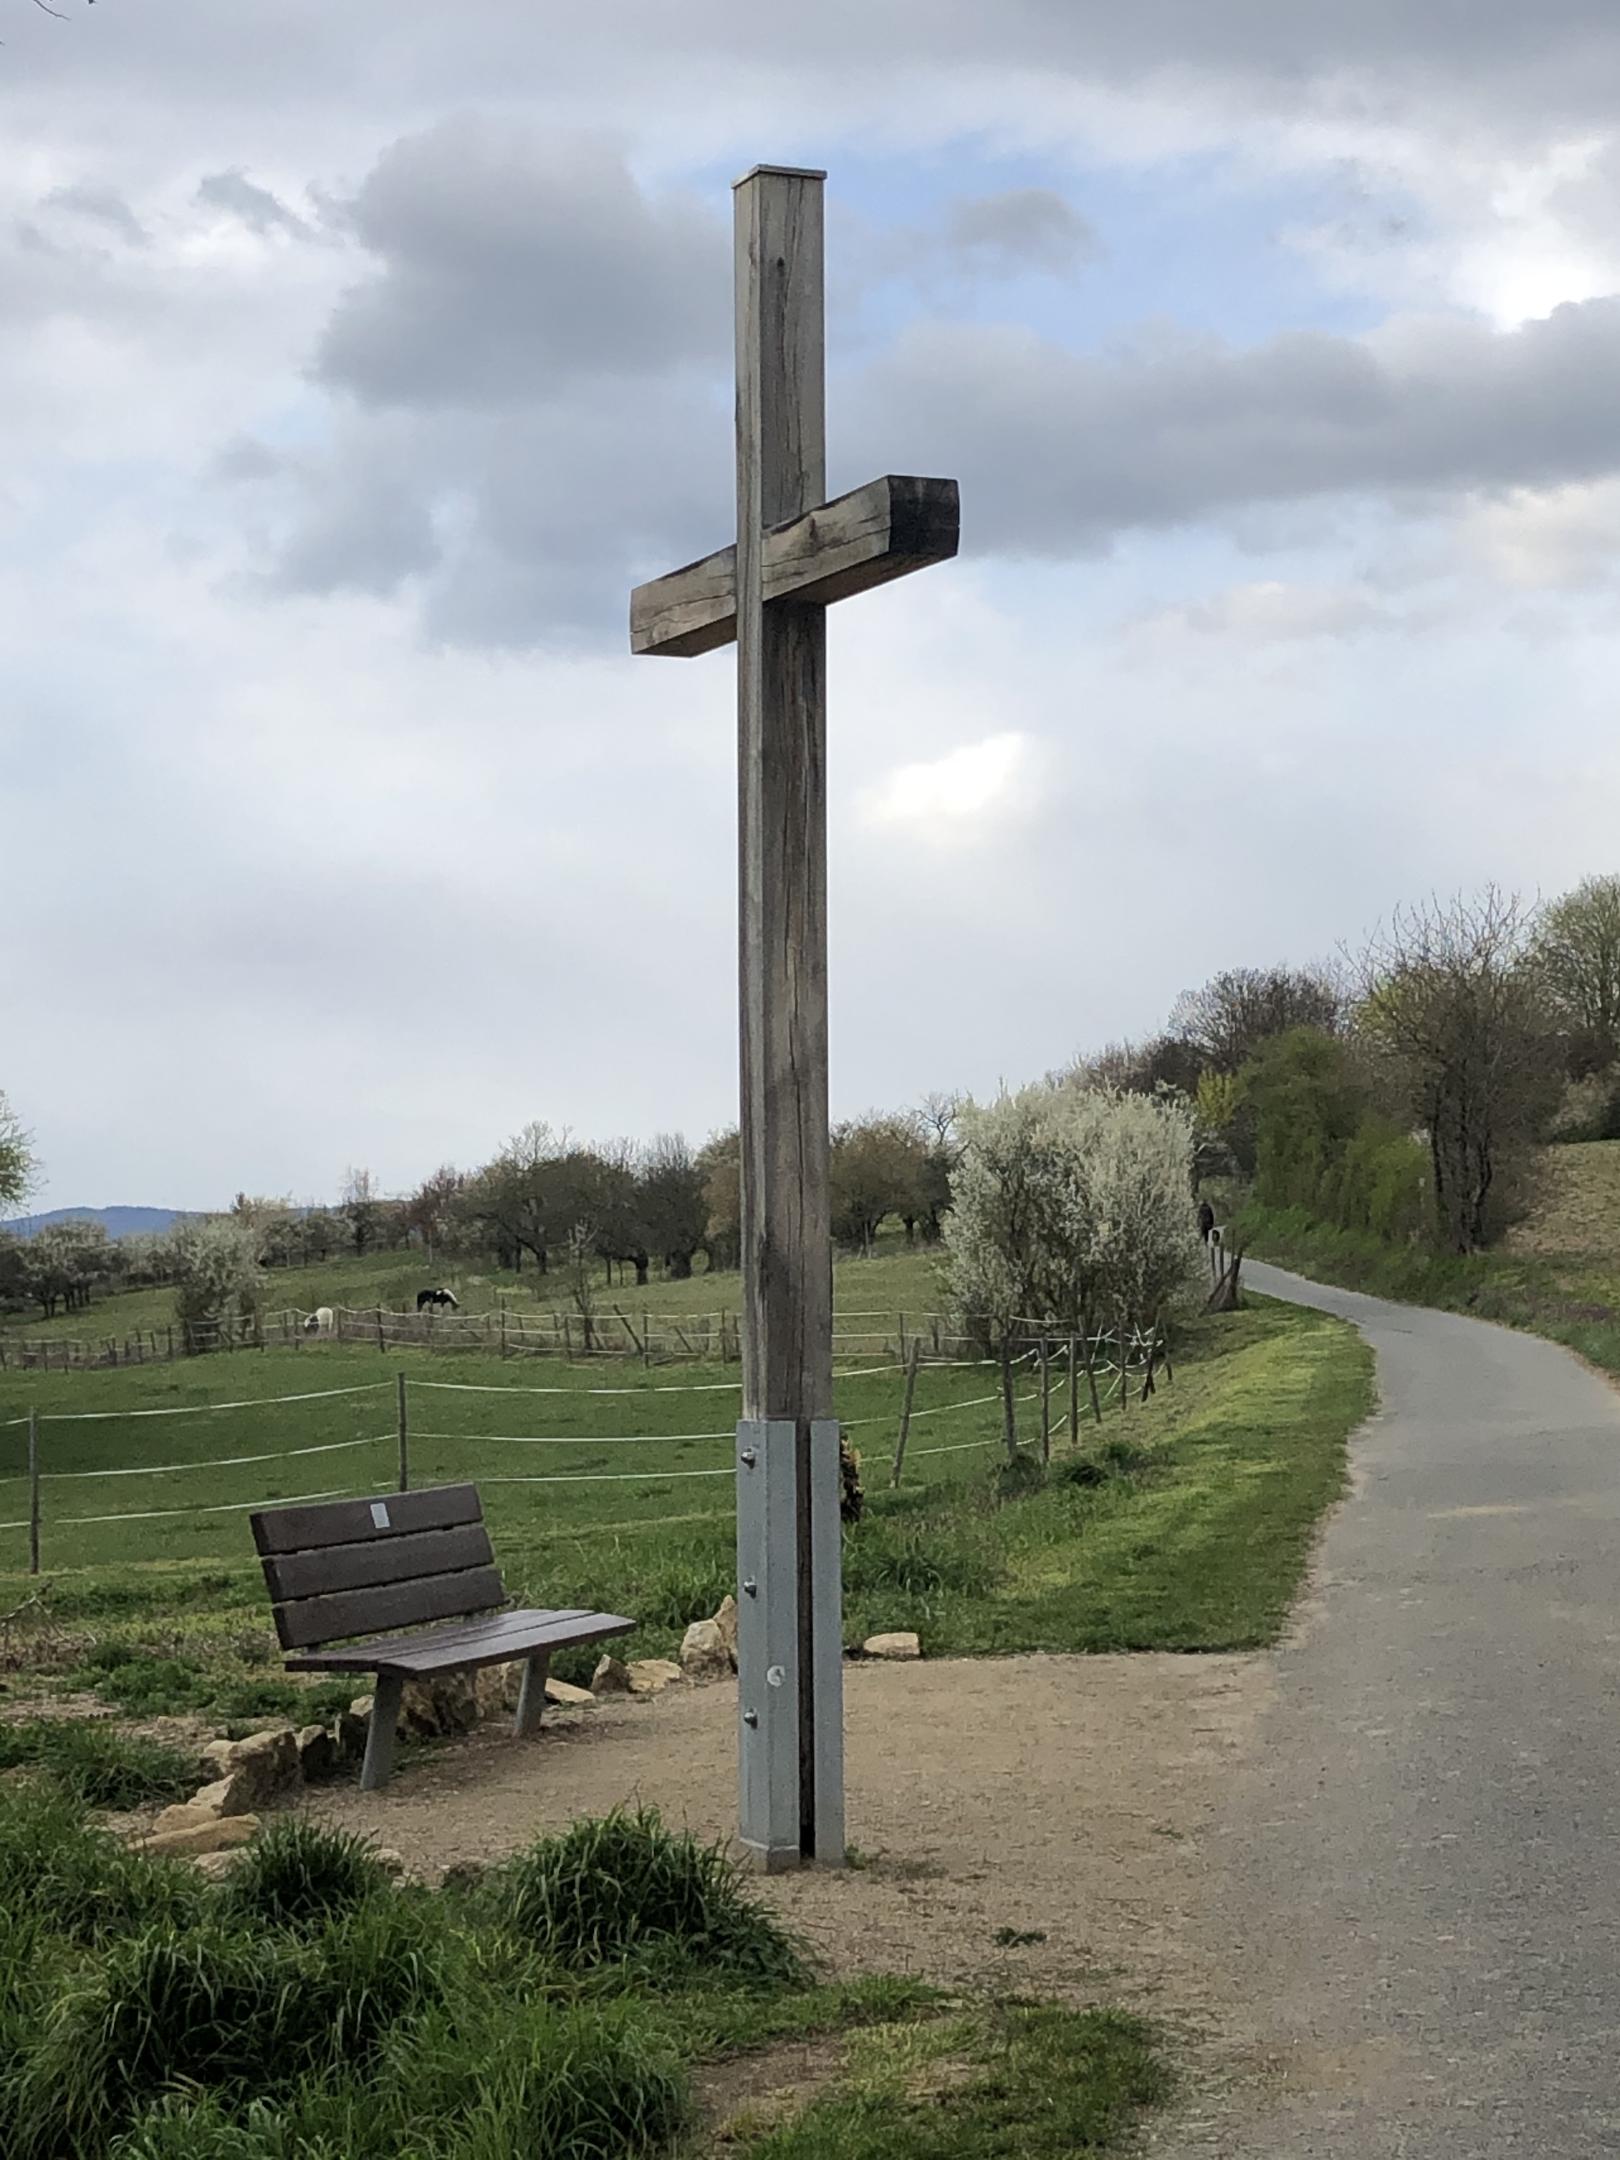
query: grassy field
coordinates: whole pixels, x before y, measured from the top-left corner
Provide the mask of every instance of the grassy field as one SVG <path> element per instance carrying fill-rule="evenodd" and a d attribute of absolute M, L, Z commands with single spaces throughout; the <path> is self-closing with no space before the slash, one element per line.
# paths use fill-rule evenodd
<path fill-rule="evenodd" d="M 514 1314 L 570 1309 L 565 1285 L 555 1272 L 541 1277 L 531 1267 L 515 1273 L 479 1263 L 426 1259 L 421 1253 L 389 1252 L 366 1258 L 342 1257 L 307 1268 L 276 1268 L 265 1272 L 264 1304 L 268 1311 L 346 1306 L 356 1310 L 413 1310 L 419 1289 L 441 1284 L 451 1287 L 467 1312 L 492 1311 L 504 1302 Z M 835 1269 L 835 1304 L 855 1324 L 875 1316 L 890 1322 L 898 1312 L 936 1311 L 945 1303 L 939 1247 L 907 1249 L 898 1231 L 882 1236 L 872 1257 L 840 1259 Z M 0 1327 L 0 1339 L 55 1340 L 67 1337 L 90 1341 L 165 1328 L 175 1317 L 171 1288 L 134 1290 L 98 1300 L 87 1313 L 60 1313 L 47 1322 L 36 1313 L 11 1314 Z M 658 1277 L 639 1290 L 630 1279 L 607 1282 L 605 1269 L 595 1292 L 605 1324 L 611 1327 L 613 1307 L 621 1307 L 636 1321 L 646 1312 L 675 1318 L 723 1311 L 735 1317 L 740 1303 L 740 1276 L 735 1272 L 699 1272 L 683 1282 Z"/>
<path fill-rule="evenodd" d="M 730 1466 L 737 1369 L 481 1360 L 326 1345 L 127 1371 L 26 1376 L 40 1412 L 157 1410 L 279 1392 L 356 1386 L 371 1392 L 267 1408 L 43 1424 L 45 1593 L 25 1573 L 21 1427 L 0 1431 L 0 1495 L 11 1501 L 0 1536 L 0 1612 L 27 1606 L 3 1638 L 21 1685 L 90 1686 L 135 1715 L 192 1708 L 225 1723 L 333 1707 L 347 1684 L 309 1684 L 280 1674 L 243 1510 L 251 1503 L 331 1490 L 387 1490 L 394 1470 L 394 1370 L 409 1374 L 413 1483 L 471 1477 L 480 1482 L 509 1589 L 527 1603 L 619 1608 L 640 1621 L 629 1654 L 668 1654 L 689 1621 L 710 1614 L 735 1583 Z M 1351 1331 L 1304 1311 L 1265 1309 L 1189 1323 L 1178 1341 L 1174 1384 L 1057 1447 L 1051 1473 L 1033 1489 L 1004 1469 L 992 1375 L 977 1367 L 924 1370 L 901 1491 L 888 1489 L 901 1375 L 887 1368 L 841 1379 L 838 1406 L 865 1461 L 868 1509 L 845 1542 L 846 1638 L 915 1627 L 929 1654 L 1129 1648 L 1230 1649 L 1271 1639 L 1295 1590 L 1315 1521 L 1340 1484 L 1346 1435 L 1370 1405 L 1370 1358 Z M 205 1470 L 187 1464 L 313 1447 L 330 1452 Z M 466 1392 L 484 1388 L 623 1389 L 603 1395 Z M 587 1678 L 591 1652 L 559 1659 L 561 1677 Z M 0 1393 L 0 1413 L 15 1417 L 25 1391 L 20 1379 Z M 1036 1430 L 1031 1380 L 1020 1411 L 1027 1440 Z"/>

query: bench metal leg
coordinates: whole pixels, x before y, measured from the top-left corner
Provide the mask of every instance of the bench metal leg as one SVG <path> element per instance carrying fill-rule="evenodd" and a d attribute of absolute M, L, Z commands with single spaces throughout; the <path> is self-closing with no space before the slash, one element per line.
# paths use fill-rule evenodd
<path fill-rule="evenodd" d="M 382 1674 L 377 1677 L 360 1782 L 362 1790 L 374 1790 L 383 1785 L 391 1774 L 404 1681 L 402 1674 Z"/>
<path fill-rule="evenodd" d="M 531 1736 L 539 1728 L 546 1698 L 545 1693 L 551 1653 L 545 1652 L 527 1659 L 525 1663 L 515 1721 L 515 1733 L 519 1738 Z"/>

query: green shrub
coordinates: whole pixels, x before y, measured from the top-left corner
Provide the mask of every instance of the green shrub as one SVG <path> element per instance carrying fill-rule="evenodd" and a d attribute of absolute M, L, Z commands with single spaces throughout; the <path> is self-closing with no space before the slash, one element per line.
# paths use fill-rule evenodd
<path fill-rule="evenodd" d="M 198 1781 L 195 1759 L 181 1751 L 142 1737 L 124 1735 L 104 1725 L 72 1719 L 37 1719 L 0 1728 L 0 1771 L 33 1766 L 45 1771 L 60 1787 L 87 1806 L 124 1810 L 181 1799 L 194 1790 Z"/>
<path fill-rule="evenodd" d="M 541 1840 L 490 1878 L 509 1926 L 527 1943 L 569 1969 L 591 1969 L 635 1959 L 716 1976 L 791 1984 L 805 1975 L 800 1949 L 779 1922 L 748 1893 L 738 1870 L 719 1846 L 702 1846 L 687 1833 L 670 1831 L 655 1811 L 641 1810 L 577 1822 L 564 1833 Z"/>

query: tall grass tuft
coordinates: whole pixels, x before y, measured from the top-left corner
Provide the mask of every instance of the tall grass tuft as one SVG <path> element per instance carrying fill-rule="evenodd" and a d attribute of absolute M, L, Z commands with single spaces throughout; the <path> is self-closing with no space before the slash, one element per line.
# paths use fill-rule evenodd
<path fill-rule="evenodd" d="M 794 1984 L 806 1977 L 803 1955 L 793 1937 L 747 1891 L 740 1872 L 718 1845 L 711 1847 L 667 1828 L 656 1811 L 642 1810 L 577 1822 L 568 1831 L 541 1840 L 491 1878 L 491 1892 L 501 1900 L 509 1925 L 534 1948 L 570 1969 L 590 1969 L 634 1960 L 716 1977 Z"/>
<path fill-rule="evenodd" d="M 95 1946 L 159 1921 L 183 1922 L 201 1911 L 205 1890 L 194 1870 L 180 1862 L 155 1860 L 130 1852 L 113 1837 L 86 1824 L 80 1806 L 59 1791 L 42 1785 L 21 1787 L 0 1800 L 0 1931 L 35 1924 L 55 1936 L 78 1945 Z"/>
<path fill-rule="evenodd" d="M 122 1734 L 102 1724 L 67 1718 L 44 1718 L 0 1727 L 0 1771 L 37 1767 L 74 1798 L 91 1807 L 125 1810 L 177 1800 L 193 1791 L 198 1781 L 195 1761 L 184 1752 L 143 1737 Z"/>
<path fill-rule="evenodd" d="M 361 1905 L 389 1888 L 389 1880 L 365 1838 L 295 1817 L 281 1817 L 264 1828 L 242 1854 L 220 1896 L 226 1915 L 251 1923 L 298 1928 L 319 1924 Z"/>

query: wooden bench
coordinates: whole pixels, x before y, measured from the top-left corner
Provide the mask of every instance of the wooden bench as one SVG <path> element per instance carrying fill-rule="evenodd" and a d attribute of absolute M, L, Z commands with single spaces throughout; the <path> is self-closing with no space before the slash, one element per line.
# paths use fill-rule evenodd
<path fill-rule="evenodd" d="M 597 1642 L 633 1630 L 628 1618 L 583 1610 L 511 1610 L 486 1530 L 477 1487 L 460 1485 L 259 1511 L 249 1516 L 267 1586 L 288 1671 L 373 1673 L 376 1685 L 360 1784 L 374 1790 L 390 1775 L 404 1682 L 511 1661 L 525 1663 L 514 1729 L 520 1737 L 533 1733 L 541 1720 L 550 1655 L 560 1647 Z"/>

